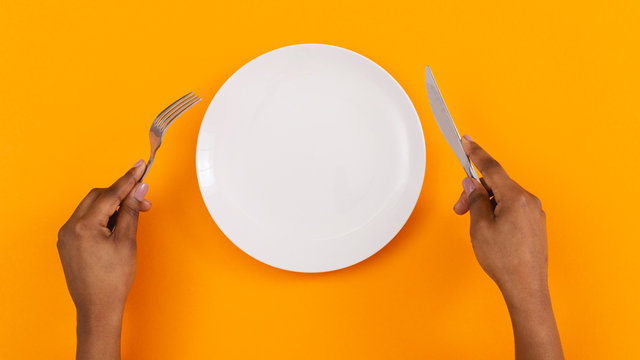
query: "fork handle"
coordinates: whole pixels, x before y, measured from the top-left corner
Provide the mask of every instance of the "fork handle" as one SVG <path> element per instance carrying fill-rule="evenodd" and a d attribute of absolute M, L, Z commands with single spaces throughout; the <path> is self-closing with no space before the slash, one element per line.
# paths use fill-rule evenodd
<path fill-rule="evenodd" d="M 118 214 L 118 210 L 116 210 L 109 218 L 107 225 L 107 228 L 112 232 L 114 228 L 117 220 Z M 145 167 L 145 170 L 139 182 L 142 182 L 146 176 L 154 159 L 155 153 L 156 152 L 152 152 L 151 156 Z"/>

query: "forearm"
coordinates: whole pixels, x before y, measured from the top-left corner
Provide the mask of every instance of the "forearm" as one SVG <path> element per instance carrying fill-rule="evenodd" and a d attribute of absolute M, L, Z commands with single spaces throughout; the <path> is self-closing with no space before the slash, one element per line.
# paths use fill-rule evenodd
<path fill-rule="evenodd" d="M 502 290 L 511 318 L 515 344 L 515 356 L 517 360 L 564 359 L 559 336 L 553 312 L 548 288 L 546 281 L 537 286 L 522 286 L 510 287 Z"/>
<path fill-rule="evenodd" d="M 120 360 L 120 345 L 122 321 L 122 313 L 115 312 L 107 314 L 94 315 L 77 313 L 77 345 L 76 360 Z"/>

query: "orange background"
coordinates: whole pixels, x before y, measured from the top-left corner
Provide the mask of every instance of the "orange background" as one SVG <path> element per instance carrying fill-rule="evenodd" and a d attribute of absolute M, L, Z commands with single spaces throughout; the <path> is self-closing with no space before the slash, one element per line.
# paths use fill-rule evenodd
<path fill-rule="evenodd" d="M 141 217 L 137 274 L 126 309 L 123 336 L 123 356 L 130 359 L 275 358 L 337 359 L 374 358 L 496 359 L 513 357 L 513 344 L 508 314 L 498 289 L 476 264 L 468 238 L 468 217 L 457 217 L 451 209 L 461 190 L 462 169 L 440 133 L 428 106 L 424 82 L 424 66 L 430 64 L 458 127 L 487 148 L 521 184 L 540 197 L 548 215 L 551 293 L 566 356 L 575 359 L 640 359 L 640 312 L 638 210 L 639 57 L 640 9 L 638 1 L 487 1 L 395 1 L 380 3 L 365 1 L 174 1 L 43 2 L 0 0 L 0 199 L 0 359 L 71 359 L 75 349 L 75 312 L 67 290 L 55 245 L 57 231 L 90 188 L 108 185 L 140 158 L 148 158 L 147 129 L 158 111 L 189 90 L 197 91 L 205 100 L 173 124 L 148 179 L 154 209 Z M 420 115 L 426 139 L 427 165 L 424 187 L 416 209 L 400 234 L 379 253 L 352 268 L 309 276 L 271 268 L 247 256 L 226 239 L 209 216 L 199 192 L 195 169 L 195 148 L 200 122 L 214 93 L 232 73 L 252 58 L 280 46 L 314 42 L 342 46 L 360 53 L 381 65 L 405 88 Z"/>

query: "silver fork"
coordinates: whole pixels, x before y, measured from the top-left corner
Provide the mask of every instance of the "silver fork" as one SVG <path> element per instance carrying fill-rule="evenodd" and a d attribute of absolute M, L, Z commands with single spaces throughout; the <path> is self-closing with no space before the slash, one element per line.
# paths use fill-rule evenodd
<path fill-rule="evenodd" d="M 148 161 L 144 172 L 140 180 L 141 181 L 145 178 L 154 160 L 156 152 L 161 145 L 164 134 L 173 121 L 180 116 L 187 110 L 201 100 L 195 93 L 190 92 L 167 107 L 158 115 L 152 124 L 149 133 L 150 144 L 151 148 L 150 157 Z"/>
<path fill-rule="evenodd" d="M 141 183 L 147 174 L 154 160 L 156 153 L 162 142 L 165 132 L 175 119 L 182 115 L 187 110 L 201 100 L 195 93 L 190 92 L 167 107 L 156 117 L 152 124 L 149 132 L 149 136 L 151 148 L 150 157 L 140 181 Z M 114 214 L 110 216 L 107 226 L 113 232 L 118 214 L 118 209 Z"/>

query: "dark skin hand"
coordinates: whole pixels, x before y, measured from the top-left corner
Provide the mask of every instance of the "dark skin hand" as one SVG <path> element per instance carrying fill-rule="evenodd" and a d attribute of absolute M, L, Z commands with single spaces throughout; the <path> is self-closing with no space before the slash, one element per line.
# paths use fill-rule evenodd
<path fill-rule="evenodd" d="M 152 204 L 144 198 L 148 190 L 148 185 L 138 182 L 145 168 L 142 160 L 107 189 L 92 189 L 59 231 L 57 245 L 69 291 L 77 310 L 77 359 L 120 359 L 120 339 L 123 313 L 126 300 L 134 278 L 136 263 L 136 234 L 139 211 L 148 211 Z M 119 212 L 114 230 L 110 231 L 106 226 L 110 216 L 119 208 Z"/>
<path fill-rule="evenodd" d="M 471 213 L 471 240 L 476 257 L 483 270 L 495 281 L 504 296 L 512 321 L 515 343 L 516 359 L 564 359 L 552 309 L 547 280 L 547 253 L 546 220 L 539 200 L 510 179 L 502 167 L 477 144 L 465 136 L 462 141 L 465 152 L 483 175 L 484 186 L 469 177 L 463 180 L 464 191 L 453 209 L 458 214 Z M 77 310 L 77 359 L 85 360 L 104 359 L 120 359 L 120 338 L 124 306 L 135 274 L 136 258 L 136 235 L 138 212 L 151 209 L 151 203 L 144 198 L 149 187 L 138 182 L 144 170 L 144 162 L 140 161 L 108 189 L 93 189 L 85 198 L 59 232 L 58 248 L 69 290 Z M 106 227 L 109 217 L 119 206 L 119 214 L 113 233 Z M 492 203 L 486 188 L 495 196 Z"/>
<path fill-rule="evenodd" d="M 515 343 L 515 356 L 517 360 L 540 359 L 564 359 L 562 348 L 552 308 L 547 279 L 548 260 L 547 255 L 546 216 L 542 209 L 540 200 L 528 192 L 510 178 L 500 164 L 469 137 L 465 135 L 462 140 L 465 151 L 471 160 L 482 174 L 484 186 L 472 178 L 464 178 L 463 183 L 464 190 L 454 207 L 454 211 L 461 216 L 470 210 L 470 232 L 473 249 L 477 259 L 482 268 L 497 284 L 503 295 L 511 317 Z M 493 205 L 488 190 L 495 196 Z"/>

